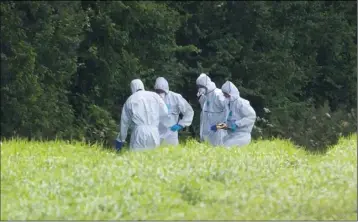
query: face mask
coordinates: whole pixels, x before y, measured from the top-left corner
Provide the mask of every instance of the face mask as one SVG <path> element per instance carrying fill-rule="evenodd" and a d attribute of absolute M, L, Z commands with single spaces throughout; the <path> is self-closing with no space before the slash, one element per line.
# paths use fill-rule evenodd
<path fill-rule="evenodd" d="M 225 98 L 227 99 L 225 100 L 232 102 L 230 101 L 234 101 L 234 98 L 227 93 L 223 93 Z"/>
<path fill-rule="evenodd" d="M 197 96 L 200 96 L 206 93 L 206 89 L 204 88 L 199 88 L 198 91 Z"/>
<path fill-rule="evenodd" d="M 159 95 L 163 100 L 165 97 L 165 93 L 160 93 Z"/>

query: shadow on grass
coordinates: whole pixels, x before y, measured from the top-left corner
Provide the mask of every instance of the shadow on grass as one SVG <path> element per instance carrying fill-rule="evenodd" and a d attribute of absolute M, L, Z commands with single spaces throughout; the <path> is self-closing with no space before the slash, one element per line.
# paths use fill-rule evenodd
<path fill-rule="evenodd" d="M 315 146 L 311 146 L 307 144 L 304 143 L 304 144 L 297 142 L 291 141 L 294 145 L 300 149 L 301 149 L 308 153 L 308 154 L 316 156 L 321 155 L 325 155 L 333 146 L 337 145 L 339 141 L 338 142 L 338 138 L 337 141 L 325 144 L 326 145 Z"/>

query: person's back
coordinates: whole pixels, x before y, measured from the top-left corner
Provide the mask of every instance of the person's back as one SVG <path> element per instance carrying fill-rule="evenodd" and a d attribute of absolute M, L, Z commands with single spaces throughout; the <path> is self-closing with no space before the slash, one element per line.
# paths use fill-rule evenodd
<path fill-rule="evenodd" d="M 161 142 L 166 144 L 173 145 L 179 145 L 178 135 L 178 131 L 182 129 L 191 125 L 193 119 L 194 113 L 193 109 L 187 101 L 178 93 L 173 92 L 169 90 L 169 85 L 166 79 L 162 77 L 157 77 L 154 88 L 157 94 L 161 96 L 166 104 L 168 108 L 169 116 L 161 118 L 159 126 L 159 130 L 161 137 L 162 141 Z M 181 119 L 179 119 L 180 112 L 183 115 Z"/>
<path fill-rule="evenodd" d="M 123 142 L 127 135 L 127 130 L 132 123 L 133 127 L 130 142 L 130 149 L 149 149 L 154 148 L 160 145 L 160 140 L 158 128 L 160 116 L 168 116 L 168 111 L 166 106 L 163 100 L 154 92 L 144 91 L 144 87 L 140 86 L 139 89 L 132 89 L 133 94 L 129 97 L 124 105 L 121 118 L 121 138 Z"/>
<path fill-rule="evenodd" d="M 132 113 L 132 120 L 135 125 L 150 125 L 158 127 L 159 123 L 159 118 L 161 110 L 159 104 L 161 99 L 156 93 L 148 91 L 139 91 L 134 94 L 128 99 L 130 102 L 128 106 Z"/>

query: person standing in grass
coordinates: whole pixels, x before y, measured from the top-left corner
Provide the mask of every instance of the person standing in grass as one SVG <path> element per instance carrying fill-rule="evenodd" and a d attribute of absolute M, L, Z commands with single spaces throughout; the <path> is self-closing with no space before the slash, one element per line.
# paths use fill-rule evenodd
<path fill-rule="evenodd" d="M 221 89 L 224 95 L 229 101 L 229 115 L 226 123 L 222 123 L 220 128 L 227 130 L 228 134 L 224 137 L 223 142 L 224 140 L 223 146 L 228 147 L 243 146 L 249 144 L 251 141 L 251 134 L 256 118 L 256 113 L 251 106 L 249 101 L 242 98 L 241 99 L 239 91 L 237 88 L 232 82 L 228 81 L 223 84 Z M 212 127 L 215 132 L 219 127 L 215 125 Z"/>
<path fill-rule="evenodd" d="M 210 77 L 203 73 L 197 78 L 196 83 L 198 90 L 199 103 L 200 103 L 202 109 L 200 117 L 200 139 L 203 141 L 208 141 L 211 145 L 216 146 L 222 145 L 224 136 L 226 136 L 226 131 L 215 131 L 211 130 L 211 126 L 225 121 L 228 113 L 228 102 L 225 98 L 221 90 L 216 87 L 215 83 L 211 81 Z"/>
<path fill-rule="evenodd" d="M 180 94 L 170 91 L 168 83 L 166 79 L 162 77 L 157 77 L 154 88 L 156 93 L 162 97 L 168 108 L 169 116 L 161 119 L 159 126 L 159 130 L 161 138 L 161 143 L 172 145 L 179 145 L 178 135 L 178 131 L 186 127 L 190 126 L 193 120 L 194 112 L 190 104 Z M 183 116 L 180 120 L 179 118 L 180 112 Z M 168 124 L 170 128 L 167 127 Z"/>
<path fill-rule="evenodd" d="M 130 86 L 132 94 L 125 103 L 122 110 L 120 128 L 120 146 L 122 146 L 126 139 L 129 126 L 133 124 L 130 142 L 130 149 L 135 150 L 153 149 L 160 145 L 160 137 L 158 129 L 160 118 L 168 116 L 168 109 L 162 98 L 156 92 L 145 91 L 144 85 L 140 79 L 136 79 L 131 82 Z"/>

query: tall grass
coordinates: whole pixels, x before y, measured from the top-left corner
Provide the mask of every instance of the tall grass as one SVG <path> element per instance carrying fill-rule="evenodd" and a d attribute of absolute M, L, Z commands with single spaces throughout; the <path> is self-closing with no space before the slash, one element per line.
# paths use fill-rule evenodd
<path fill-rule="evenodd" d="M 286 141 L 278 140 L 258 141 L 239 149 L 214 148 L 192 141 L 178 147 L 164 147 L 144 152 L 124 152 L 120 154 L 102 149 L 98 144 L 90 147 L 82 143 L 54 142 L 31 142 L 20 140 L 4 141 L 1 148 L 1 220 L 117 220 L 152 219 L 163 220 L 167 219 L 198 220 L 218 219 L 247 220 L 357 220 L 357 150 L 356 135 L 340 139 L 339 144 L 333 147 L 324 155 L 312 155 Z"/>

